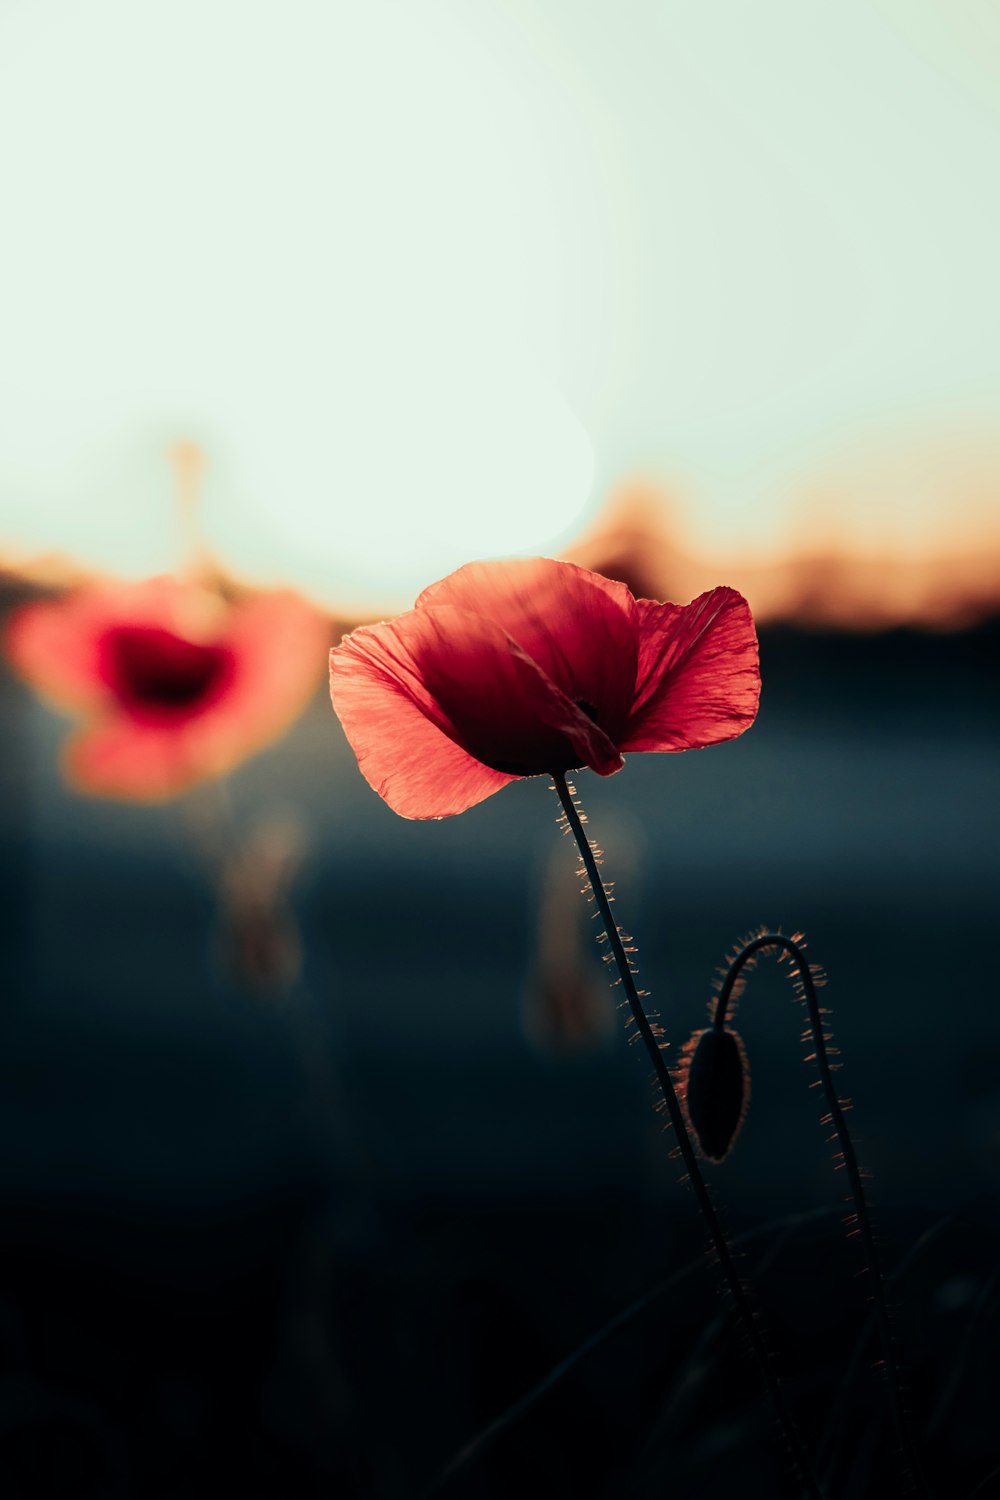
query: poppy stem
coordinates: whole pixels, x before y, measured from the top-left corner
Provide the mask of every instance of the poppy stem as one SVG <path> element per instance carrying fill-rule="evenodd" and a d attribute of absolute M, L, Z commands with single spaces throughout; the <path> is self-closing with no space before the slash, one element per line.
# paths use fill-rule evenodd
<path fill-rule="evenodd" d="M 205 466 L 205 454 L 199 445 L 191 439 L 181 439 L 171 444 L 168 454 L 173 469 L 176 517 L 181 555 L 180 570 L 195 582 L 205 571 L 210 556 L 202 534 L 200 515 L 202 488 Z"/>
<path fill-rule="evenodd" d="M 642 1004 L 631 968 L 590 841 L 583 829 L 582 820 L 564 773 L 553 773 L 553 781 L 569 827 L 575 839 L 613 952 L 632 1016 L 652 1062 L 688 1178 L 709 1231 L 712 1246 L 720 1264 L 787 1443 L 805 1485 L 813 1500 L 823 1500 L 823 1493 L 790 1416 L 779 1381 L 773 1369 L 745 1289 L 739 1277 L 731 1249 L 712 1201 L 689 1135 L 673 1080 L 662 1050 Z"/>
<path fill-rule="evenodd" d="M 854 1207 L 855 1232 L 860 1236 L 873 1289 L 872 1306 L 882 1354 L 881 1365 L 886 1378 L 891 1413 L 903 1460 L 916 1487 L 924 1497 L 929 1495 L 908 1426 L 904 1418 L 902 1392 L 882 1278 L 878 1264 L 875 1242 L 861 1173 L 844 1112 L 844 1104 L 837 1093 L 828 1051 L 830 1035 L 825 1029 L 814 976 L 799 942 L 780 933 L 764 932 L 747 942 L 732 960 L 722 984 L 712 1018 L 714 1029 L 720 1030 L 725 1026 L 726 1014 L 742 969 L 763 950 L 776 949 L 792 961 L 798 990 L 807 1007 L 813 1046 L 812 1060 L 816 1063 L 826 1098 L 828 1112 L 822 1123 L 832 1124 L 838 1141 L 840 1161 L 847 1173 Z"/>

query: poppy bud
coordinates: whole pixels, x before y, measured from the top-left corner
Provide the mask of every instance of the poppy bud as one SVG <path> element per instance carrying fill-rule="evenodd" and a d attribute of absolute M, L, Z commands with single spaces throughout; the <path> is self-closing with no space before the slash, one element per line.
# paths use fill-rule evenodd
<path fill-rule="evenodd" d="M 735 1031 L 710 1027 L 692 1036 L 683 1049 L 679 1083 L 686 1116 L 701 1154 L 710 1161 L 720 1162 L 730 1153 L 746 1113 L 750 1090 L 748 1061 L 742 1039 Z"/>

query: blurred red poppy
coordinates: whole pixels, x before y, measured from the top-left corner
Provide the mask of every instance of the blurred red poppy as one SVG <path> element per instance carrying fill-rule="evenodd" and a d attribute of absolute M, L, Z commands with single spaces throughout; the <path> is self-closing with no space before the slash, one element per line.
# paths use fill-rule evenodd
<path fill-rule="evenodd" d="M 167 576 L 139 583 L 92 585 L 55 599 L 25 605 L 11 616 L 6 629 L 6 650 L 13 665 L 44 698 L 86 720 L 65 746 L 64 764 L 70 780 L 85 792 L 138 801 L 156 801 L 171 797 L 204 778 L 220 775 L 282 733 L 304 706 L 319 676 L 330 629 L 324 617 L 291 593 L 262 594 L 231 603 L 205 589 Z"/>
<path fill-rule="evenodd" d="M 331 698 L 366 779 L 396 812 L 410 818 L 443 817 L 461 812 L 516 778 L 588 766 L 605 776 L 622 768 L 622 751 L 677 751 L 716 743 L 739 735 L 754 721 L 760 692 L 757 638 L 748 604 L 732 588 L 715 588 L 685 606 L 635 599 L 626 586 L 567 562 L 539 559 L 471 563 L 421 593 L 413 610 L 390 622 L 359 628 L 331 652 Z"/>

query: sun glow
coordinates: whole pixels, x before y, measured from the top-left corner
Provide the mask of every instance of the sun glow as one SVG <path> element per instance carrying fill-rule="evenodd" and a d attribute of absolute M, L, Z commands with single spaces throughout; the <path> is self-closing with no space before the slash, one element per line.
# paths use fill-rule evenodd
<path fill-rule="evenodd" d="M 204 455 L 198 514 L 202 545 L 247 581 L 289 582 L 356 616 L 401 609 L 425 582 L 472 557 L 561 551 L 585 533 L 599 503 L 630 474 L 648 475 L 675 494 L 696 553 L 779 562 L 803 551 L 922 561 L 980 552 L 1000 537 L 1000 304 L 994 291 L 1000 229 L 994 198 L 1000 82 L 985 6 L 855 0 L 814 10 L 781 0 L 726 14 L 672 0 L 636 0 L 625 27 L 607 6 L 528 0 L 373 0 L 354 6 L 319 0 L 10 1 L 0 8 L 0 172 L 4 185 L 4 275 L 0 283 L 0 559 L 17 564 L 58 549 L 81 565 L 144 575 L 177 565 L 185 541 L 167 449 L 190 438 Z"/>
<path fill-rule="evenodd" d="M 594 454 L 583 428 L 557 390 L 512 358 L 484 370 L 472 357 L 447 359 L 440 350 L 429 368 L 385 371 L 376 406 L 361 405 L 330 435 L 322 482 L 317 482 L 311 451 L 276 453 L 269 433 L 245 433 L 239 450 L 239 508 L 233 501 L 227 518 L 221 504 L 219 522 L 228 520 L 226 556 L 242 573 L 261 575 L 260 546 L 262 540 L 307 589 L 334 597 L 340 607 L 364 613 L 374 602 L 407 603 L 425 581 L 472 558 L 547 550 L 568 539 L 578 524 L 593 478 Z"/>
<path fill-rule="evenodd" d="M 9 9 L 0 22 L 0 149 L 8 224 L 0 302 L 0 389 L 5 419 L 0 451 L 0 542 L 19 551 L 59 547 L 89 564 L 147 573 L 169 565 L 179 544 L 164 450 L 179 439 L 194 438 L 205 456 L 199 515 L 206 543 L 234 570 L 263 582 L 289 578 L 344 605 L 402 602 L 422 581 L 470 556 L 553 547 L 579 520 L 593 483 L 591 442 L 560 388 L 552 354 L 564 247 L 531 124 L 510 80 L 454 14 L 442 45 L 447 8 L 378 1 L 350 8 L 303 0 L 282 7 L 213 0 L 134 6 L 123 0 L 88 5 Z"/>

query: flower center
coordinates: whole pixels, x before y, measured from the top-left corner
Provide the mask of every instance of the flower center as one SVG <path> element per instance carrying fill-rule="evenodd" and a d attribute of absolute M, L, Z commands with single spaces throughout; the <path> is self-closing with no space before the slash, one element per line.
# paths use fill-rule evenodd
<path fill-rule="evenodd" d="M 203 708 L 207 701 L 219 696 L 232 678 L 234 667 L 233 653 L 226 647 L 192 642 L 162 627 L 123 626 L 109 629 L 102 642 L 105 679 L 125 708 L 136 717 L 175 721 Z"/>

